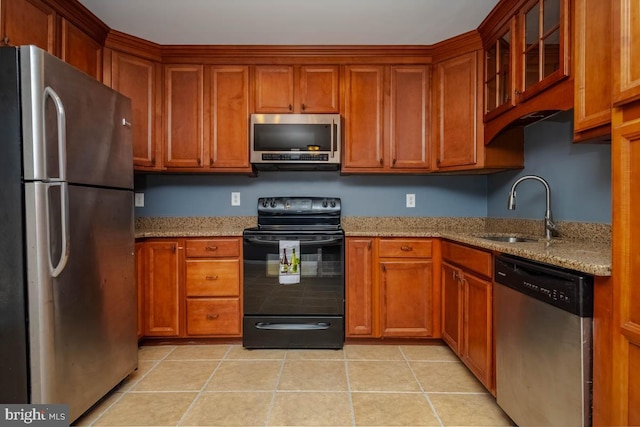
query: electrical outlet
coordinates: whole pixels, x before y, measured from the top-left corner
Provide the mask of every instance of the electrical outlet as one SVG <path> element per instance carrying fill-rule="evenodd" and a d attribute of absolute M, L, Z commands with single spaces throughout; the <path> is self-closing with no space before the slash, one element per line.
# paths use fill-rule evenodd
<path fill-rule="evenodd" d="M 240 206 L 240 192 L 232 192 L 231 195 L 231 205 L 234 206 Z"/>
<path fill-rule="evenodd" d="M 144 193 L 135 193 L 134 198 L 134 207 L 144 207 Z"/>
<path fill-rule="evenodd" d="M 416 201 L 415 194 L 406 194 L 406 207 L 409 208 L 414 208 L 416 205 Z"/>

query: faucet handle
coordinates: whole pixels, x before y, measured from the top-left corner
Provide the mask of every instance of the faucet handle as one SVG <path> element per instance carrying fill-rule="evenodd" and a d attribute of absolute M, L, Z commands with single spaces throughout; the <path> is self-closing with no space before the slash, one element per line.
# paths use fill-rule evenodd
<path fill-rule="evenodd" d="M 548 239 L 552 237 L 556 237 L 559 235 L 559 231 L 557 225 L 550 216 L 546 217 L 545 218 L 545 234 L 547 238 Z"/>

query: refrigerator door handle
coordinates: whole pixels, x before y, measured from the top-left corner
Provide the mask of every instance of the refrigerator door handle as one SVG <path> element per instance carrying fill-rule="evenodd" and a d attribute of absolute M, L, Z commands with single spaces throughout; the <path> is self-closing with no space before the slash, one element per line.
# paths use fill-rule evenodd
<path fill-rule="evenodd" d="M 47 86 L 44 90 L 43 98 L 42 113 L 44 117 L 45 111 L 45 105 L 47 98 L 51 98 L 55 105 L 57 117 L 58 141 L 58 147 L 59 175 L 57 178 L 53 178 L 55 180 L 66 181 L 66 116 L 64 106 L 61 99 L 55 91 L 51 87 Z M 46 127 L 43 126 L 43 140 L 47 141 L 45 135 Z M 46 122 L 43 116 L 43 123 Z M 52 177 L 47 177 L 51 179 Z"/>
<path fill-rule="evenodd" d="M 51 98 L 56 108 L 57 124 L 58 157 L 59 167 L 57 178 L 48 176 L 49 183 L 48 186 L 60 186 L 61 225 L 62 245 L 60 257 L 55 267 L 49 250 L 49 267 L 51 276 L 55 278 L 61 274 L 67 264 L 69 256 L 70 248 L 69 207 L 68 185 L 66 181 L 66 160 L 67 156 L 66 149 L 66 118 L 65 109 L 61 99 L 57 93 L 51 87 L 47 86 L 44 90 L 42 111 L 43 117 L 45 113 L 45 105 L 47 98 Z M 50 223 L 50 215 L 49 200 L 47 196 L 46 220 L 48 226 Z M 43 127 L 43 138 L 46 142 L 46 127 Z M 47 121 L 43 118 L 43 124 Z"/>
<path fill-rule="evenodd" d="M 47 184 L 48 188 L 55 186 L 60 186 L 61 220 L 61 226 L 62 244 L 60 257 L 55 266 L 53 265 L 53 261 L 51 258 L 51 253 L 50 249 L 48 250 L 49 258 L 49 266 L 51 277 L 55 278 L 59 276 L 66 266 L 69 258 L 70 248 L 69 208 L 68 182 L 55 182 Z M 49 199 L 47 196 L 46 209 L 46 221 L 47 227 L 49 227 L 50 221 L 50 214 Z"/>

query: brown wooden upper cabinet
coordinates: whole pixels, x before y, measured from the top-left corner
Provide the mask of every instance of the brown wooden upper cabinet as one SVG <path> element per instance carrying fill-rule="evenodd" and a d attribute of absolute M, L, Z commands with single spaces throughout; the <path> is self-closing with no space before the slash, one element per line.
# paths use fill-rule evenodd
<path fill-rule="evenodd" d="M 521 76 L 520 86 L 516 88 L 520 100 L 525 100 L 533 96 L 569 75 L 569 45 L 570 41 L 569 32 L 569 0 L 532 0 L 525 4 L 519 15 L 522 39 L 520 43 L 517 58 L 519 63 Z"/>
<path fill-rule="evenodd" d="M 249 66 L 212 66 L 181 64 L 164 65 L 164 165 L 168 170 L 208 172 L 250 172 L 248 132 L 249 114 Z"/>
<path fill-rule="evenodd" d="M 206 103 L 209 108 L 210 113 L 206 122 L 208 135 L 208 164 L 210 169 L 214 171 L 243 172 L 251 172 L 249 157 L 249 66 L 212 66 L 207 68 L 207 78 L 206 82 L 207 92 Z"/>
<path fill-rule="evenodd" d="M 345 67 L 345 137 L 342 173 L 368 173 L 372 172 L 395 173 L 417 173 L 430 171 L 430 152 L 430 83 L 431 67 L 427 65 L 388 66 L 376 65 L 354 65 Z"/>
<path fill-rule="evenodd" d="M 133 162 L 135 170 L 160 170 L 162 166 L 160 149 L 161 99 L 161 71 L 159 63 L 122 52 L 114 51 L 111 54 L 111 87 L 131 99 L 132 105 Z"/>
<path fill-rule="evenodd" d="M 103 73 L 103 44 L 108 28 L 88 11 L 78 11 L 73 2 L 60 2 L 37 0 L 9 0 L 0 2 L 0 46 L 11 46 L 34 45 L 60 58 L 66 62 L 102 82 Z"/>
<path fill-rule="evenodd" d="M 434 76 L 434 123 L 433 127 L 434 135 L 434 150 L 436 167 L 440 169 L 464 167 L 473 167 L 478 164 L 478 142 L 482 140 L 482 128 L 478 113 L 479 101 L 481 97 L 479 80 L 481 75 L 478 65 L 478 52 L 472 51 L 443 61 L 435 65 Z"/>
<path fill-rule="evenodd" d="M 298 66 L 288 65 L 257 65 L 255 69 L 255 113 L 339 113 L 339 67 L 330 65 L 302 65 Z"/>
<path fill-rule="evenodd" d="M 484 112 L 486 120 L 496 116 L 511 108 L 515 105 L 515 98 L 513 88 L 515 84 L 514 78 L 513 55 L 515 27 L 516 19 L 511 19 L 507 23 L 498 33 L 496 40 L 488 44 L 485 50 Z"/>
<path fill-rule="evenodd" d="M 612 98 L 614 106 L 620 106 L 640 99 L 640 62 L 638 58 L 638 47 L 640 43 L 640 26 L 637 19 L 640 15 L 640 4 L 635 0 L 616 0 L 612 2 L 613 8 L 613 83 Z"/>
<path fill-rule="evenodd" d="M 102 45 L 93 39 L 79 28 L 69 21 L 63 18 L 61 21 L 61 50 L 60 55 L 61 59 L 98 80 L 102 82 L 102 73 L 103 69 L 102 64 L 103 53 Z"/>
<path fill-rule="evenodd" d="M 57 40 L 56 25 L 57 15 L 53 8 L 39 0 L 11 0 L 0 2 L 0 45 L 20 46 L 29 44 L 38 46 L 52 54 L 57 54 Z"/>
<path fill-rule="evenodd" d="M 483 77 L 481 61 L 481 50 L 479 49 L 442 60 L 434 66 L 433 110 L 432 119 L 434 170 L 446 172 L 476 170 L 489 172 L 510 169 L 522 168 L 524 164 L 522 127 L 511 129 L 487 145 L 483 136 L 484 128 L 482 121 L 482 101 Z"/>
<path fill-rule="evenodd" d="M 515 122 L 524 125 L 548 116 L 552 111 L 567 110 L 573 107 L 573 89 L 571 83 L 567 78 L 570 72 L 570 0 L 527 0 L 520 2 L 501 2 L 479 28 L 484 43 L 484 105 L 485 139 L 487 143 Z M 558 84 L 564 80 L 563 86 Z"/>
<path fill-rule="evenodd" d="M 612 29 L 612 6 L 610 2 L 604 2 L 600 0 L 573 0 L 573 28 L 574 39 L 572 64 L 574 80 L 574 142 L 593 141 L 610 141 L 611 136 L 612 70 L 612 47 L 611 43 Z"/>
<path fill-rule="evenodd" d="M 202 168 L 205 163 L 204 96 L 204 65 L 176 64 L 164 65 L 164 165 L 168 168 Z"/>

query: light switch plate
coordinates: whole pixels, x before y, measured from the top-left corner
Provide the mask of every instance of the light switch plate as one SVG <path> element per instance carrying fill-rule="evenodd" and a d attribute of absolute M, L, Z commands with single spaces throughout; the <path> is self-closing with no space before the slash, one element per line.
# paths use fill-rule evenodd
<path fill-rule="evenodd" d="M 144 193 L 135 193 L 134 198 L 134 207 L 144 207 Z"/>
<path fill-rule="evenodd" d="M 231 205 L 234 206 L 240 206 L 240 192 L 232 192 L 231 195 Z"/>

